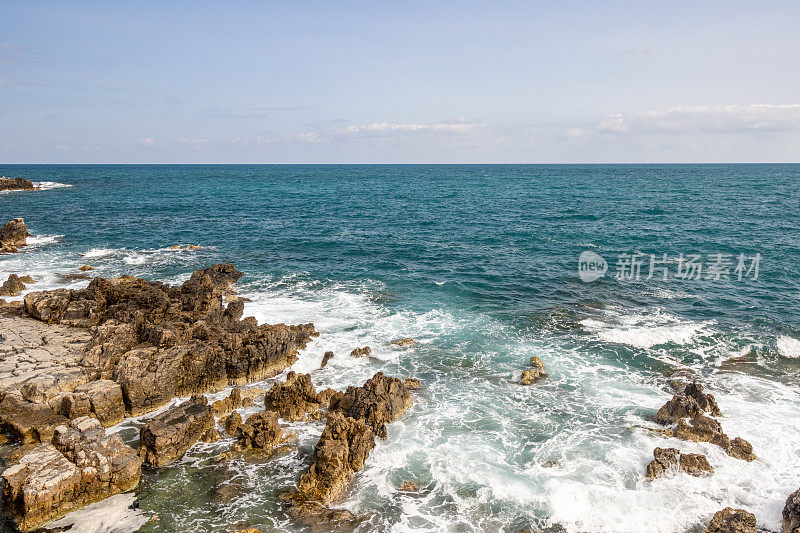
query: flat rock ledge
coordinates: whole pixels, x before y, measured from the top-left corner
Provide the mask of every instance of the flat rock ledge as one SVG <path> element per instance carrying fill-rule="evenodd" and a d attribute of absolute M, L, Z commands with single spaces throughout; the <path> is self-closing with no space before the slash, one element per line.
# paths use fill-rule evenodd
<path fill-rule="evenodd" d="M 213 413 L 204 396 L 194 396 L 188 402 L 163 412 L 152 419 L 140 429 L 140 439 L 139 454 L 147 464 L 158 467 L 167 465 L 181 458 L 190 447 L 200 440 L 207 441 L 216 440 L 215 431 L 215 422 Z"/>
<path fill-rule="evenodd" d="M 2 477 L 4 482 L 2 494 L 4 512 L 10 516 L 21 531 L 29 531 L 81 507 L 116 494 L 133 490 L 139 483 L 142 462 L 134 450 L 123 443 L 118 434 L 108 436 L 98 420 L 90 417 L 81 417 L 56 428 L 52 443 L 39 444 L 23 455 L 18 462 L 4 471 Z"/>

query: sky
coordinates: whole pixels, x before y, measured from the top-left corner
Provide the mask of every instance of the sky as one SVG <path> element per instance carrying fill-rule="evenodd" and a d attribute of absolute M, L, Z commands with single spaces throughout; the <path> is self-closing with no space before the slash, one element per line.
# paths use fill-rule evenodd
<path fill-rule="evenodd" d="M 45 2 L 0 0 L 0 163 L 487 163 L 800 162 L 800 1 L 607 1 L 449 2 L 445 1 L 149 2 Z"/>

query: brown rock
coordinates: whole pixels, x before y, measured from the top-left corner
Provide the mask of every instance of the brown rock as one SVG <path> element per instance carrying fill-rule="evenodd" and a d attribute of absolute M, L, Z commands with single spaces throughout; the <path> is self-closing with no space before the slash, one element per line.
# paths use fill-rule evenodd
<path fill-rule="evenodd" d="M 122 421 L 125 414 L 125 406 L 123 400 L 122 390 L 119 384 L 109 380 L 96 380 L 76 387 L 74 394 L 82 394 L 86 396 L 90 403 L 92 411 L 104 427 L 110 427 Z"/>
<path fill-rule="evenodd" d="M 543 361 L 538 357 L 536 356 L 532 356 L 529 362 L 531 366 L 538 369 L 543 372 L 544 372 L 545 369 Z"/>
<path fill-rule="evenodd" d="M 713 416 L 721 416 L 720 410 L 713 395 L 703 393 L 703 386 L 696 382 L 686 385 L 684 390 L 675 394 L 672 399 L 659 409 L 655 417 L 655 421 L 663 425 L 669 425 L 675 423 L 681 418 L 692 417 L 698 414 L 707 414 Z"/>
<path fill-rule="evenodd" d="M 384 438 L 386 434 L 386 424 L 399 419 L 412 404 L 411 394 L 401 380 L 395 378 L 384 376 L 382 372 L 378 372 L 361 387 L 349 387 L 343 395 L 334 396 L 330 403 L 329 412 L 339 412 L 345 416 L 366 422 L 378 437 Z"/>
<path fill-rule="evenodd" d="M 321 369 L 325 367 L 330 359 L 334 357 L 334 352 L 330 351 L 326 351 L 328 352 L 325 352 L 323 358 L 320 368 Z"/>
<path fill-rule="evenodd" d="M 371 353 L 371 348 L 368 346 L 364 347 L 355 349 L 350 352 L 350 356 L 358 358 L 362 357 L 366 357 L 370 355 Z"/>
<path fill-rule="evenodd" d="M 321 532 L 334 530 L 339 531 L 343 530 L 351 531 L 366 518 L 364 517 L 358 517 L 348 510 L 342 509 L 331 509 L 316 501 L 304 500 L 296 496 L 291 502 L 288 512 L 299 523 L 309 528 L 313 532 Z"/>
<path fill-rule="evenodd" d="M 20 178 L 7 178 L 3 175 L 0 179 L 0 190 L 33 190 L 38 189 L 31 180 Z"/>
<path fill-rule="evenodd" d="M 7 280 L 3 284 L 0 288 L 0 296 L 17 296 L 26 288 L 20 277 L 15 274 L 10 274 Z"/>
<path fill-rule="evenodd" d="M 90 265 L 87 264 L 80 267 L 79 268 L 80 271 L 91 271 L 95 269 Z"/>
<path fill-rule="evenodd" d="M 800 488 L 787 498 L 782 514 L 782 528 L 781 533 L 796 533 L 800 532 Z"/>
<path fill-rule="evenodd" d="M 538 368 L 534 368 L 529 370 L 523 371 L 520 381 L 520 384 L 525 385 L 531 385 L 547 375 Z"/>
<path fill-rule="evenodd" d="M 58 426 L 52 444 L 40 444 L 20 457 L 19 462 L 4 471 L 3 506 L 5 511 L 14 521 L 19 529 L 26 531 L 36 528 L 47 522 L 90 503 L 101 500 L 113 495 L 131 490 L 138 485 L 141 472 L 141 460 L 133 449 L 124 444 L 119 435 L 107 436 L 97 420 L 86 416 L 72 421 L 68 426 Z"/>
<path fill-rule="evenodd" d="M 212 410 L 216 416 L 226 415 L 235 409 L 241 408 L 243 403 L 242 392 L 239 387 L 235 387 L 229 396 L 222 400 L 215 401 L 212 405 Z"/>
<path fill-rule="evenodd" d="M 277 415 L 273 412 L 264 412 L 251 415 L 237 430 L 237 446 L 242 449 L 248 449 L 257 450 L 263 452 L 270 452 L 282 439 L 282 432 L 278 422 Z"/>
<path fill-rule="evenodd" d="M 16 218 L 4 224 L 0 229 L 0 252 L 12 253 L 18 251 L 18 248 L 26 246 L 26 238 L 29 234 L 23 218 Z"/>
<path fill-rule="evenodd" d="M 24 276 L 19 277 L 19 281 L 27 285 L 36 283 L 35 279 L 29 275 L 26 275 Z"/>
<path fill-rule="evenodd" d="M 754 515 L 742 509 L 735 509 L 728 507 L 720 511 L 716 512 L 706 530 L 706 533 L 756 533 L 756 519 Z"/>
<path fill-rule="evenodd" d="M 390 344 L 392 345 L 400 347 L 412 347 L 414 344 L 414 339 L 412 338 L 402 338 L 391 341 Z"/>
<path fill-rule="evenodd" d="M 224 426 L 227 433 L 232 436 L 236 436 L 238 428 L 242 425 L 243 420 L 241 415 L 238 411 L 234 411 L 234 412 L 227 416 L 224 422 Z"/>
<path fill-rule="evenodd" d="M 68 424 L 69 420 L 65 417 L 58 414 L 46 404 L 27 402 L 17 394 L 6 394 L 0 405 L 0 427 L 11 434 L 23 443 L 41 442 L 46 443 L 51 442 L 56 426 Z"/>
<path fill-rule="evenodd" d="M 156 466 L 163 466 L 181 458 L 188 449 L 208 432 L 214 428 L 214 418 L 205 398 L 201 396 L 194 396 L 188 402 L 167 411 L 155 417 L 141 428 L 139 454 L 147 463 Z"/>
<path fill-rule="evenodd" d="M 711 475 L 714 471 L 713 467 L 709 464 L 705 456 L 700 454 L 684 454 L 674 448 L 656 448 L 653 453 L 655 459 L 647 465 L 646 474 L 646 478 L 651 480 L 671 474 L 673 475 L 682 472 L 695 476 L 700 476 Z"/>
<path fill-rule="evenodd" d="M 289 371 L 285 383 L 275 383 L 271 389 L 265 394 L 265 410 L 277 413 L 280 418 L 290 421 L 297 421 L 309 418 L 316 419 L 320 418 L 325 414 L 322 410 L 325 405 L 319 398 L 308 374 L 297 374 Z"/>
<path fill-rule="evenodd" d="M 400 490 L 406 492 L 417 492 L 419 489 L 416 483 L 408 480 L 404 482 L 400 485 Z"/>
<path fill-rule="evenodd" d="M 421 388 L 421 383 L 418 379 L 412 378 L 406 378 L 403 382 L 407 389 L 411 390 L 415 390 Z"/>

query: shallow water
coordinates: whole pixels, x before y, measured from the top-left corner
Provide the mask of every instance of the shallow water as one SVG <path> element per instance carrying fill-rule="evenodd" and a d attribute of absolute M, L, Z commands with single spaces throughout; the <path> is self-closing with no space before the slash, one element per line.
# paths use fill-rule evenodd
<path fill-rule="evenodd" d="M 516 531 L 527 528 L 557 531 L 672 532 L 702 530 L 714 512 L 729 505 L 750 510 L 766 530 L 778 531 L 784 499 L 800 485 L 800 433 L 798 275 L 800 271 L 800 165 L 624 165 L 604 166 L 0 166 L 0 173 L 50 183 L 45 191 L 0 194 L 0 219 L 24 216 L 36 242 L 20 254 L 0 257 L 0 276 L 26 272 L 42 279 L 30 289 L 86 285 L 84 280 L 65 281 L 58 276 L 89 262 L 100 276 L 131 274 L 173 283 L 185 281 L 193 269 L 227 260 L 245 272 L 239 293 L 252 299 L 245 311 L 263 322 L 313 322 L 322 335 L 304 350 L 292 370 L 312 373 L 315 385 L 340 389 L 363 382 L 377 371 L 421 379 L 424 385 L 414 396 L 415 405 L 376 447 L 342 505 L 369 518 L 359 531 Z M 265 530 L 298 531 L 279 505 L 279 494 L 290 488 L 307 465 L 322 425 L 292 424 L 298 441 L 268 461 L 214 461 L 230 440 L 196 446 L 177 466 L 146 472 L 137 494 L 146 516 L 158 515 L 140 531 L 216 531 L 247 524 Z M 721 404 L 725 432 L 750 440 L 759 459 L 751 464 L 730 458 L 715 446 L 670 440 L 631 427 L 646 424 L 670 395 L 669 378 L 675 374 L 699 376 Z M 762 254 L 758 280 L 616 280 L 613 275 L 618 254 Z M 666 445 L 706 454 L 716 471 L 711 478 L 676 477 L 647 483 L 643 474 L 654 447 Z M 611 271 L 599 281 L 584 283 L 578 277 L 577 258 L 586 249 L 607 258 Z M 530 387 L 519 386 L 519 377 L 533 354 L 544 360 L 549 377 Z M 348 359 L 349 350 L 366 344 L 373 348 L 372 359 Z M 389 340 L 408 335 L 418 342 L 405 351 L 388 345 Z M 129 421 L 117 428 L 129 442 L 141 421 Z M 422 487 L 418 494 L 402 493 L 397 487 L 408 478 Z M 324 370 L 316 370 L 326 350 L 337 353 Z M 198 250 L 171 250 L 174 244 L 197 244 Z"/>

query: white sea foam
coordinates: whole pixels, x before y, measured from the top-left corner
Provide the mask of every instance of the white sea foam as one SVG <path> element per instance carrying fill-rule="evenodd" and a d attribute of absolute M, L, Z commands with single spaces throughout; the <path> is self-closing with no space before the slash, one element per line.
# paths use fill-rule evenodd
<path fill-rule="evenodd" d="M 72 187 L 72 184 L 67 184 L 58 182 L 48 181 L 43 181 L 39 182 L 34 182 L 34 185 L 42 190 L 49 190 L 59 188 L 63 188 Z"/>
<path fill-rule="evenodd" d="M 800 358 L 800 340 L 788 336 L 782 335 L 777 338 L 777 347 L 780 354 L 785 357 L 790 358 Z"/>
<path fill-rule="evenodd" d="M 709 335 L 713 321 L 696 322 L 679 318 L 656 310 L 650 313 L 624 312 L 612 309 L 607 311 L 601 319 L 585 319 L 580 322 L 586 330 L 595 333 L 599 339 L 608 342 L 628 345 L 639 348 L 650 348 L 655 346 L 668 344 L 685 345 L 692 343 L 699 335 Z"/>

